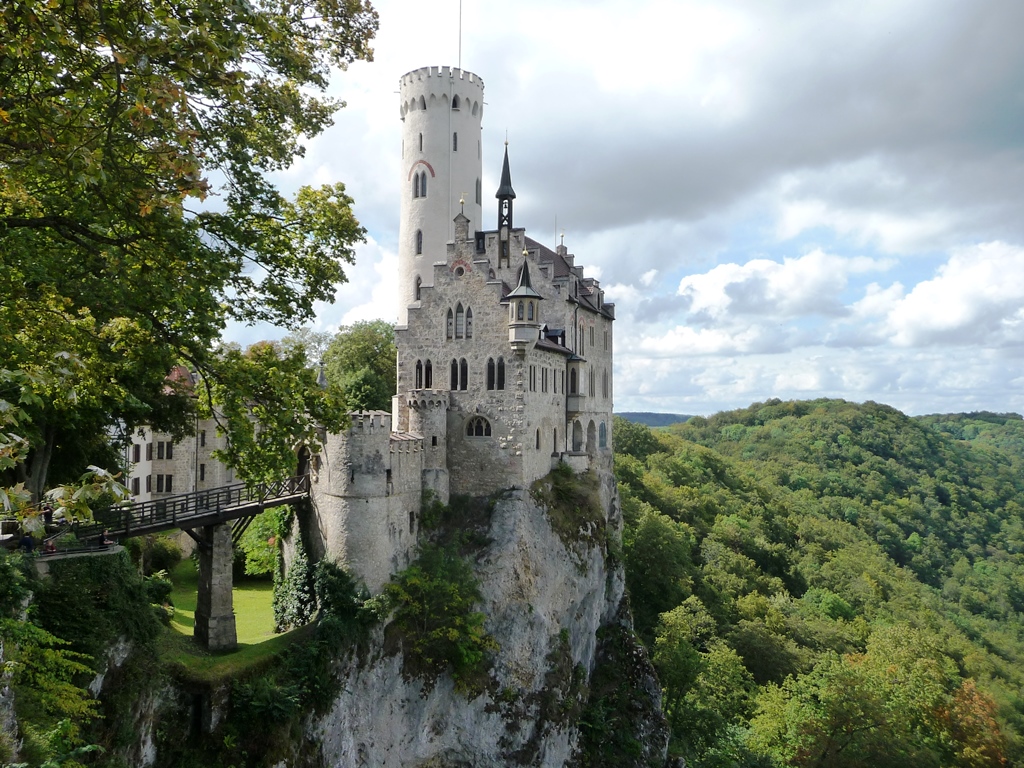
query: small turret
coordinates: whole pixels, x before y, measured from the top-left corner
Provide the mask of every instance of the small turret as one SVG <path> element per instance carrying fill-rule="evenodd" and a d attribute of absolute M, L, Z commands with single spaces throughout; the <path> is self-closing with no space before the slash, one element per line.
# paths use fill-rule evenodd
<path fill-rule="evenodd" d="M 529 343 L 537 340 L 541 324 L 539 302 L 544 298 L 532 287 L 526 251 L 524 251 L 524 262 L 520 271 L 518 284 L 507 296 L 509 303 L 509 341 L 514 348 L 522 349 Z"/>

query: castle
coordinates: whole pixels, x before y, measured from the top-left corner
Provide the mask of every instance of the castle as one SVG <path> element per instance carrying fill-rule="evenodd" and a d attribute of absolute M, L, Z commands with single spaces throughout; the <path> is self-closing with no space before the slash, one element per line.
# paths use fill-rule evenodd
<path fill-rule="evenodd" d="M 481 186 L 483 83 L 475 74 L 460 69 L 431 67 L 411 71 L 400 79 L 400 115 L 403 123 L 399 265 L 401 308 L 397 328 L 397 391 L 390 412 L 356 412 L 346 433 L 326 435 L 319 455 L 301 457 L 310 474 L 319 552 L 347 565 L 375 592 L 408 561 L 414 548 L 425 490 L 445 502 L 453 494 L 486 495 L 508 487 L 527 488 L 563 460 L 577 471 L 611 472 L 612 372 L 614 304 L 606 303 L 597 279 L 587 278 L 562 243 L 551 251 L 514 224 L 515 199 L 506 147 L 491 228 L 486 226 Z M 168 439 L 145 432 L 137 441 L 130 484 L 139 499 L 212 487 L 232 479 L 230 472 L 209 458 L 218 437 L 212 424 L 199 424 L 196 439 L 170 449 Z"/>

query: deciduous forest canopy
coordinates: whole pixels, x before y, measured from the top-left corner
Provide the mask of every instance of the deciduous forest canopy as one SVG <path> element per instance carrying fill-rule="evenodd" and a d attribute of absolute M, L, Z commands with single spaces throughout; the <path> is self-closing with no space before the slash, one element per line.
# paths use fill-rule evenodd
<path fill-rule="evenodd" d="M 31 451 L 19 471 L 37 497 L 52 467 L 59 473 L 76 473 L 86 457 L 96 463 L 111 424 L 182 430 L 196 408 L 210 408 L 211 388 L 198 387 L 198 401 L 164 380 L 174 364 L 183 363 L 212 387 L 227 381 L 219 394 L 235 403 L 262 403 L 264 414 L 302 421 L 306 412 L 329 422 L 337 416 L 303 368 L 270 356 L 221 355 L 216 344 L 227 321 L 266 321 L 294 328 L 311 318 L 315 301 L 331 301 L 362 232 L 342 184 L 303 189 L 287 200 L 267 177 L 303 153 L 303 139 L 321 132 L 341 103 L 322 97 L 331 70 L 370 56 L 377 15 L 363 0 L 208 2 L 201 0 L 16 0 L 0 7 L 0 357 L 5 367 L 33 374 L 35 401 L 28 403 Z M 251 434 L 235 443 L 239 450 L 260 441 Z M 3 391 L 3 398 L 16 403 L 23 392 Z M 280 439 L 286 429 L 268 431 L 264 440 Z M 253 368 L 275 371 L 274 375 L 253 376 Z M 306 408 L 295 414 L 296 393 Z M 261 380 L 258 392 L 245 385 Z"/>
<path fill-rule="evenodd" d="M 664 705 L 673 729 L 673 749 L 692 765 L 987 766 L 1018 764 L 1024 757 L 1024 707 L 1018 694 L 1024 684 L 1024 523 L 1020 518 L 1024 499 L 1024 421 L 1014 414 L 971 414 L 910 418 L 887 406 L 822 400 L 806 402 L 770 401 L 659 431 L 617 420 L 616 463 L 626 522 L 624 558 L 637 629 L 651 650 L 665 694 Z"/>

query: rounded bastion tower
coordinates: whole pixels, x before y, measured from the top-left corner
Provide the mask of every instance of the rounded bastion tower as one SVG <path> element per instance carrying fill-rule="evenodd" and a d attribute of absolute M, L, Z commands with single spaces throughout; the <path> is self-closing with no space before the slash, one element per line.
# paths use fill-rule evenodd
<path fill-rule="evenodd" d="M 401 215 L 399 233 L 399 281 L 400 291 L 399 326 L 407 323 L 407 307 L 418 299 L 419 287 L 433 285 L 433 263 L 446 258 L 446 245 L 453 237 L 453 218 L 462 210 L 469 219 L 469 233 L 481 228 L 481 133 L 483 106 L 483 81 L 472 72 L 448 67 L 425 67 L 409 72 L 400 79 L 401 118 L 403 122 L 401 166 Z"/>

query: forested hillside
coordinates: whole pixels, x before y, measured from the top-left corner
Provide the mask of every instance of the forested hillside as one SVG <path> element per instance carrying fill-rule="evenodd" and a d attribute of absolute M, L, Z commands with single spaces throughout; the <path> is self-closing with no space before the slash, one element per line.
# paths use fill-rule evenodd
<path fill-rule="evenodd" d="M 1024 762 L 1024 528 L 1020 515 L 1024 501 L 1024 422 L 1014 415 L 980 414 L 910 418 L 887 406 L 820 400 L 808 402 L 770 401 L 659 431 L 617 420 L 616 463 L 627 526 L 623 552 L 637 629 L 650 648 L 661 680 L 676 751 L 695 766 L 996 766 Z"/>

